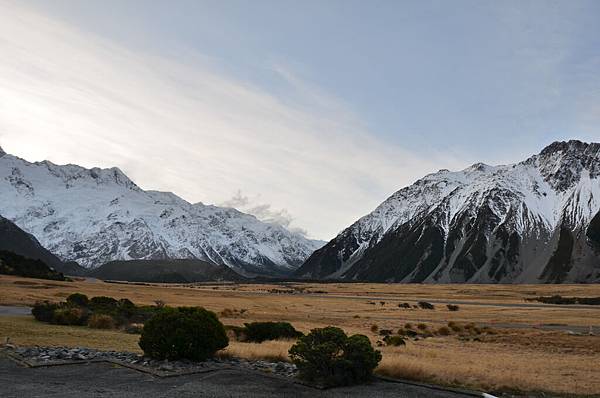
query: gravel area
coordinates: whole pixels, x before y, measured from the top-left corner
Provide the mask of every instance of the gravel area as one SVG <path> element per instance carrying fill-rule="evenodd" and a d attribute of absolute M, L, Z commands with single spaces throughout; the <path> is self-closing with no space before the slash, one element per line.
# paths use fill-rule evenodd
<path fill-rule="evenodd" d="M 80 347 L 73 348 L 67 347 L 6 347 L 15 355 L 31 364 L 38 365 L 53 364 L 63 362 L 110 361 L 143 368 L 161 374 L 167 374 L 188 373 L 217 368 L 234 368 L 255 370 L 289 378 L 296 377 L 297 369 L 295 365 L 285 362 L 273 362 L 258 360 L 253 361 L 239 358 L 215 358 L 202 362 L 183 360 L 170 361 L 166 360 L 155 360 L 136 353 L 109 351 L 101 351 Z"/>

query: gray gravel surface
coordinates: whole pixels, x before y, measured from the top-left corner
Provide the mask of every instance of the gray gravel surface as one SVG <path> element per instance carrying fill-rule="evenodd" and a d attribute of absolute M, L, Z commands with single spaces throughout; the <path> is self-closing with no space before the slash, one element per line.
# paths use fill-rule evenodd
<path fill-rule="evenodd" d="M 455 398 L 471 396 L 468 395 L 403 384 L 378 381 L 368 385 L 339 388 L 324 391 L 301 385 L 285 379 L 242 370 L 219 370 L 207 373 L 165 378 L 156 377 L 113 364 L 99 363 L 31 368 L 23 367 L 12 360 L 0 356 L 0 376 L 1 396 L 5 398 L 22 397 L 192 397 L 299 397 L 315 398 L 324 397 L 330 398 L 347 397 L 407 397 Z"/>
<path fill-rule="evenodd" d="M 30 315 L 31 313 L 31 308 L 29 307 L 17 306 L 6 306 L 0 305 L 0 316 L 4 316 L 25 315 Z"/>

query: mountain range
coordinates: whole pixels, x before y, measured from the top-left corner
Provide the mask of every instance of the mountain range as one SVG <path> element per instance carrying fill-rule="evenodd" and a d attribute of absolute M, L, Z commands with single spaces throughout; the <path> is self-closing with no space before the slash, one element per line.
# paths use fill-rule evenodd
<path fill-rule="evenodd" d="M 244 275 L 284 275 L 294 270 L 316 249 L 324 243 L 306 238 L 279 225 L 262 222 L 253 216 L 234 209 L 188 202 L 170 192 L 148 191 L 141 189 L 118 168 L 86 168 L 75 165 L 56 165 L 49 161 L 31 162 L 6 153 L 0 148 L 0 214 L 34 237 L 62 262 L 73 261 L 90 270 L 111 261 L 124 260 L 156 260 L 183 259 L 200 260 L 219 265 L 225 265 Z M 52 259 L 50 265 L 57 266 Z"/>
<path fill-rule="evenodd" d="M 332 279 L 386 282 L 461 283 L 535 283 L 600 282 L 600 144 L 569 141 L 552 143 L 539 153 L 519 163 L 497 166 L 478 163 L 456 173 L 444 170 L 431 174 L 396 192 L 369 214 L 361 218 L 320 249 L 315 251 L 295 273 L 296 277 L 316 279 Z"/>

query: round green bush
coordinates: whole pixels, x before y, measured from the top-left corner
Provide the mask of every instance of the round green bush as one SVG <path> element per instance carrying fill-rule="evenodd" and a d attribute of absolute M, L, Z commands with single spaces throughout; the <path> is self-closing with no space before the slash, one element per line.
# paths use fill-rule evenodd
<path fill-rule="evenodd" d="M 50 323 L 52 320 L 54 315 L 54 311 L 61 307 L 56 303 L 52 303 L 48 301 L 44 301 L 42 302 L 36 302 L 31 311 L 33 316 L 37 321 Z"/>
<path fill-rule="evenodd" d="M 58 308 L 54 311 L 51 323 L 59 325 L 85 325 L 87 318 L 87 312 L 83 309 L 75 307 L 62 307 Z"/>
<path fill-rule="evenodd" d="M 213 356 L 215 352 L 224 348 L 228 345 L 228 340 L 224 326 L 218 319 L 215 313 L 199 307 L 181 307 L 179 308 L 163 308 L 144 325 L 140 339 L 139 345 L 147 356 L 158 359 L 188 359 L 198 361 L 203 361 Z"/>
<path fill-rule="evenodd" d="M 93 297 L 89 302 L 89 307 L 93 312 L 98 313 L 111 314 L 115 314 L 118 310 L 119 306 L 119 302 L 115 299 L 111 297 L 103 296 L 99 296 L 97 297 Z"/>
<path fill-rule="evenodd" d="M 83 294 L 79 293 L 73 293 L 66 298 L 66 302 L 71 305 L 79 307 L 87 307 L 89 303 L 89 300 L 87 296 Z"/>
<path fill-rule="evenodd" d="M 302 336 L 302 333 L 298 331 L 288 322 L 254 322 L 245 324 L 244 333 L 246 341 L 259 343 L 267 340 L 290 339 L 294 339 Z"/>
<path fill-rule="evenodd" d="M 381 353 L 373 348 L 368 337 L 361 335 L 354 335 L 349 337 L 340 329 L 333 326 L 320 329 L 314 329 L 308 335 L 301 337 L 295 345 L 291 347 L 289 353 L 292 360 L 298 367 L 300 378 L 310 382 L 314 382 L 327 386 L 334 386 L 355 384 L 364 382 L 371 378 L 373 371 L 381 360 Z"/>

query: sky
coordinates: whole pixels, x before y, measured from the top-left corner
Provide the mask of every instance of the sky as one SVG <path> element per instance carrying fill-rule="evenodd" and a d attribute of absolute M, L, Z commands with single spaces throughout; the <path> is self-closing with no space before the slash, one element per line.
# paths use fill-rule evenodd
<path fill-rule="evenodd" d="M 557 139 L 600 140 L 600 1 L 466 1 L 384 1 L 322 0 L 290 1 L 114 0 L 92 1 L 64 0 L 0 0 L 0 144 L 5 151 L 32 161 L 47 159 L 59 164 L 73 163 L 88 167 L 119 167 L 142 188 L 174 192 L 188 201 L 237 207 L 269 222 L 278 222 L 309 237 L 328 240 L 397 190 L 438 169 L 462 169 L 475 162 L 501 164 L 523 160 Z"/>

